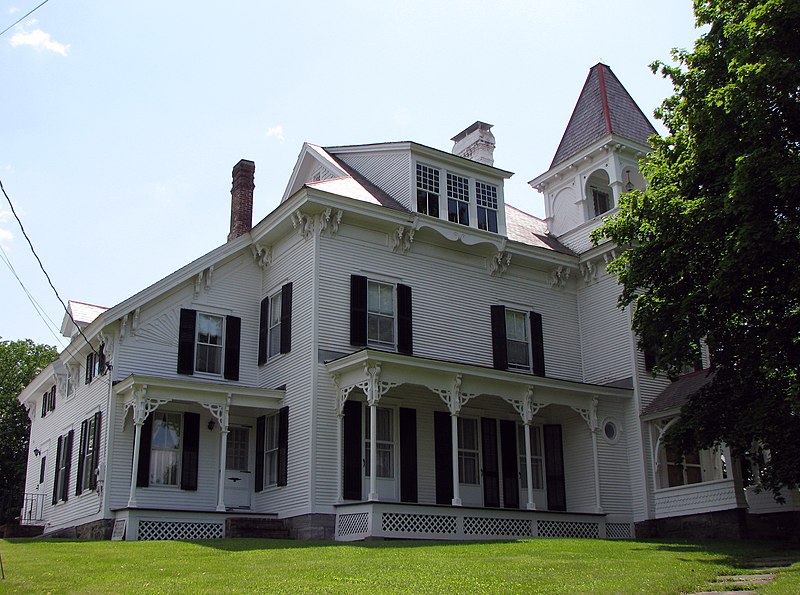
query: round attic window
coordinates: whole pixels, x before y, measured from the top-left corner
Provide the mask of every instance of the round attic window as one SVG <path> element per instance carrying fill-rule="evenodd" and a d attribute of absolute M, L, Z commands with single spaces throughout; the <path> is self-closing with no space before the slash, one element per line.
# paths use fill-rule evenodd
<path fill-rule="evenodd" d="M 616 422 L 612 419 L 608 419 L 603 422 L 603 433 L 604 437 L 608 442 L 613 443 L 617 443 L 619 436 L 619 429 Z"/>

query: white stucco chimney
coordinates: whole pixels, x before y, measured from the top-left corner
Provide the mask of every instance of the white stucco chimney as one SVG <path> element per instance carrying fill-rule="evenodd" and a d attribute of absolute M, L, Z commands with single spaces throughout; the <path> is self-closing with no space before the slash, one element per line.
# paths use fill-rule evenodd
<path fill-rule="evenodd" d="M 454 143 L 452 153 L 465 158 L 481 163 L 492 166 L 494 162 L 493 153 L 495 146 L 495 139 L 491 131 L 492 125 L 477 120 L 476 122 L 455 136 L 451 139 Z"/>

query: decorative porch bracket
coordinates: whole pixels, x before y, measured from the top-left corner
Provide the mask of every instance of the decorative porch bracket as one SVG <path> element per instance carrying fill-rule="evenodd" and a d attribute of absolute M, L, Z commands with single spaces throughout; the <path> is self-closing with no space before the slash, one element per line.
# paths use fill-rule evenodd
<path fill-rule="evenodd" d="M 133 408 L 134 437 L 133 450 L 133 458 L 130 489 L 128 507 L 136 507 L 136 481 L 139 463 L 139 450 L 141 442 L 141 433 L 142 427 L 149 414 L 156 410 L 160 406 L 170 401 L 172 399 L 156 398 L 147 398 L 147 385 L 134 386 L 132 392 L 132 397 L 124 403 L 124 417 L 126 417 L 128 409 Z"/>
<path fill-rule="evenodd" d="M 224 493 L 225 481 L 224 476 L 226 468 L 227 444 L 229 432 L 229 414 L 231 399 L 231 395 L 229 392 L 224 403 L 211 403 L 203 402 L 199 403 L 208 410 L 217 421 L 220 427 L 220 447 L 219 458 L 218 481 L 218 502 L 216 510 L 223 513 L 226 509 L 224 501 Z"/>
<path fill-rule="evenodd" d="M 593 457 L 593 463 L 595 486 L 596 513 L 602 513 L 600 493 L 599 465 L 598 461 L 597 440 L 597 430 L 598 426 L 597 415 L 598 396 L 594 395 L 591 400 L 588 408 L 584 408 L 572 406 L 571 408 L 581 416 L 587 424 L 591 433 Z"/>
<path fill-rule="evenodd" d="M 451 388 L 447 389 L 435 388 L 431 388 L 443 401 L 447 406 L 451 416 L 452 458 L 453 492 L 452 505 L 461 507 L 462 503 L 460 496 L 460 481 L 458 469 L 458 415 L 462 407 L 471 399 L 477 396 L 480 393 L 466 393 L 461 391 L 462 378 L 462 374 L 457 374 L 454 378 Z"/>

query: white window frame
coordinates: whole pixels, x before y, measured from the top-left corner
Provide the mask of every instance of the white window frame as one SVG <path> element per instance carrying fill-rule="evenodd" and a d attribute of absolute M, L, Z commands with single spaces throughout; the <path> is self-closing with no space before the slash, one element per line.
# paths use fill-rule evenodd
<path fill-rule="evenodd" d="M 277 292 L 270 296 L 269 301 L 268 339 L 268 346 L 267 355 L 268 359 L 272 358 L 280 354 L 281 340 L 281 326 L 282 304 L 282 290 L 278 290 Z"/>
<path fill-rule="evenodd" d="M 279 415 L 277 412 L 266 417 L 265 422 L 264 451 L 264 486 L 276 486 L 278 481 L 279 451 L 279 438 L 280 426 Z"/>
<path fill-rule="evenodd" d="M 367 280 L 367 345 L 385 349 L 396 349 L 397 343 L 397 297 L 396 284 L 369 278 Z M 381 289 L 385 289 L 391 293 L 392 299 L 392 311 L 391 315 L 385 312 L 380 309 L 380 303 L 376 305 L 370 298 L 372 292 L 370 290 L 372 286 L 377 286 Z M 377 337 L 373 337 L 371 320 L 376 320 L 378 323 L 381 320 L 387 321 L 391 319 L 392 336 L 391 341 L 387 341 L 381 340 L 379 332 Z M 378 301 L 380 302 L 380 292 Z"/>
<path fill-rule="evenodd" d="M 471 218 L 470 216 L 471 204 L 470 198 L 471 194 L 471 182 L 470 178 L 448 171 L 445 173 L 446 183 L 447 205 L 447 219 L 452 222 L 469 227 Z M 456 213 L 451 212 L 450 205 L 451 200 L 456 204 Z M 462 220 L 461 211 L 464 207 L 466 214 L 466 221 Z"/>
<path fill-rule="evenodd" d="M 479 486 L 481 482 L 480 437 L 478 426 L 478 420 L 475 418 L 458 416 L 457 420 L 458 444 L 458 468 L 459 484 L 464 485 Z M 474 430 L 474 447 L 469 447 L 465 444 L 467 436 L 466 431 L 467 425 Z M 474 472 L 474 477 L 467 477 L 467 471 L 469 468 L 471 476 Z"/>
<path fill-rule="evenodd" d="M 98 445 L 95 444 L 96 422 L 97 421 L 95 415 L 91 415 L 87 420 L 86 431 L 83 437 L 85 442 L 82 449 L 84 453 L 82 468 L 83 477 L 77 479 L 81 482 L 82 490 L 89 490 L 92 476 L 94 475 L 94 469 L 92 465 L 92 457 Z"/>
<path fill-rule="evenodd" d="M 442 210 L 441 206 L 442 172 L 440 168 L 418 162 L 417 161 L 415 169 L 415 208 L 416 212 L 438 218 L 440 218 Z M 425 211 L 419 209 L 420 193 L 425 193 Z M 433 201 L 437 206 L 437 215 L 430 215 L 430 206 Z M 429 183 L 425 170 L 430 171 L 432 180 Z M 422 183 L 420 181 L 420 176 L 424 177 Z"/>
<path fill-rule="evenodd" d="M 379 455 L 376 464 L 377 479 L 394 479 L 396 474 L 396 464 L 395 460 L 397 432 L 395 426 L 396 415 L 393 408 L 383 407 L 376 407 L 377 425 L 376 447 Z M 371 461 L 370 438 L 370 414 L 368 406 L 364 418 L 364 444 L 365 476 L 370 478 Z"/>
<path fill-rule="evenodd" d="M 500 189 L 497 185 L 479 180 L 475 180 L 476 214 L 476 228 L 495 233 L 499 233 L 500 227 L 500 214 L 499 210 L 500 198 Z M 496 229 L 490 229 L 489 216 L 490 211 L 494 213 L 495 223 Z M 485 227 L 481 226 L 481 215 L 482 211 L 484 214 Z M 487 196 L 488 189 L 494 189 L 493 196 Z M 494 200 L 494 205 L 490 204 L 490 200 Z M 487 188 L 487 191 L 483 191 L 481 187 Z M 493 193 L 488 192 L 489 195 Z"/>
<path fill-rule="evenodd" d="M 151 442 L 150 467 L 149 485 L 161 487 L 179 487 L 181 481 L 182 451 L 184 436 L 183 414 L 178 412 L 157 410 L 150 414 L 154 416 L 150 438 Z M 177 426 L 177 445 L 173 447 L 157 447 L 156 442 L 156 435 L 165 420 L 168 428 Z M 173 469 L 165 476 L 165 471 L 170 465 Z"/>
<path fill-rule="evenodd" d="M 64 489 L 64 485 L 68 480 L 68 467 L 70 462 L 67 453 L 66 443 L 70 432 L 67 432 L 62 435 L 62 446 L 59 454 L 59 458 L 56 462 L 58 469 L 58 479 L 56 487 L 57 501 L 64 501 L 63 495 Z"/>
<path fill-rule="evenodd" d="M 529 372 L 532 370 L 532 361 L 529 313 L 527 311 L 506 307 L 505 312 L 506 339 L 508 368 L 513 370 Z M 526 358 L 525 362 L 517 361 L 512 360 L 512 344 L 517 345 L 525 345 Z M 519 329 L 509 324 L 509 318 L 522 320 L 522 336 L 520 336 Z"/>
<path fill-rule="evenodd" d="M 217 376 L 222 376 L 224 365 L 225 322 L 225 316 L 211 313 L 197 311 L 196 316 L 195 343 L 195 355 L 194 368 L 195 372 Z M 212 318 L 220 320 L 220 337 L 219 344 L 215 344 L 201 341 L 200 337 L 201 333 L 201 318 Z M 218 370 L 201 369 L 200 365 L 201 359 L 201 349 L 212 349 L 216 351 L 216 361 Z"/>

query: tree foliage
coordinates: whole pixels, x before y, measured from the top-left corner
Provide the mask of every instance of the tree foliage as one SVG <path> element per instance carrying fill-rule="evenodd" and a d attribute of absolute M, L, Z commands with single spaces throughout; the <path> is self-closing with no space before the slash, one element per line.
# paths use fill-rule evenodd
<path fill-rule="evenodd" d="M 50 363 L 59 356 L 55 347 L 36 344 L 30 339 L 15 341 L 0 341 L 0 523 L 10 520 L 19 515 L 24 489 L 30 421 L 27 412 L 17 399 L 20 392 Z"/>
<path fill-rule="evenodd" d="M 675 91 L 656 112 L 669 131 L 668 137 L 651 139 L 653 150 L 642 162 L 642 171 L 650 183 L 645 191 L 622 195 L 618 214 L 608 220 L 594 236 L 595 241 L 606 239 L 629 248 L 609 267 L 623 285 L 620 305 L 636 304 L 632 324 L 640 339 L 640 346 L 658 355 L 659 369 L 674 376 L 692 362 L 702 341 L 707 345 L 716 374 L 711 385 L 690 399 L 666 440 L 685 451 L 726 442 L 739 455 L 754 456 L 756 443 L 769 453 L 762 465 L 761 482 L 770 489 L 800 485 L 800 188 L 800 3 L 795 0 L 694 0 L 696 21 L 706 32 L 696 41 L 693 51 L 673 50 L 674 64 L 654 63 L 652 68 L 671 80 Z"/>

